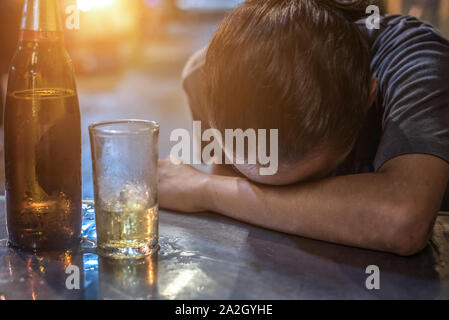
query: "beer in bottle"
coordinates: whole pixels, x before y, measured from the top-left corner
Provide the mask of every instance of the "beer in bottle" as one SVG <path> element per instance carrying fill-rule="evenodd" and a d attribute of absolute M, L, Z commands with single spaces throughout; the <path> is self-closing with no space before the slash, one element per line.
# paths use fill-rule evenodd
<path fill-rule="evenodd" d="M 7 227 L 11 245 L 27 250 L 40 251 L 69 248 L 80 241 L 81 219 L 81 136 L 80 113 L 72 63 L 64 47 L 61 21 L 58 0 L 25 0 L 19 43 L 10 68 L 5 114 L 5 151 L 7 218 Z"/>

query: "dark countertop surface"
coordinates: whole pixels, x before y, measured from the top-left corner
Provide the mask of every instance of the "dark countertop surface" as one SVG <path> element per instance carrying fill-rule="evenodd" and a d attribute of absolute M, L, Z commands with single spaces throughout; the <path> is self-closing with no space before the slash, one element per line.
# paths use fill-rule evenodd
<path fill-rule="evenodd" d="M 449 216 L 443 215 L 437 220 L 433 239 L 427 248 L 419 255 L 407 258 L 371 251 L 335 245 L 273 232 L 237 222 L 214 214 L 184 215 L 160 211 L 160 252 L 152 257 L 136 261 L 117 261 L 100 258 L 86 247 L 65 253 L 37 256 L 18 252 L 6 246 L 6 241 L 0 241 L 0 300 L 19 299 L 449 299 Z M 380 272 L 380 290 L 370 290 L 366 289 L 366 268 L 371 265 L 379 266 Z M 66 268 L 71 265 L 78 266 L 80 271 L 80 290 L 69 290 L 66 286 L 67 278 L 74 273 L 65 274 Z M 6 239 L 4 198 L 0 197 L 0 239 Z M 84 218 L 84 234 L 90 234 L 94 229 L 91 210 Z"/>

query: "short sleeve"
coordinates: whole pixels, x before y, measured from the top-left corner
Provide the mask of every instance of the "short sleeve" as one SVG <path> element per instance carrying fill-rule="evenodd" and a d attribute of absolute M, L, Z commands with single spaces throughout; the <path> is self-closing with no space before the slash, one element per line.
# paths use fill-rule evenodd
<path fill-rule="evenodd" d="M 379 146 L 374 161 L 374 168 L 377 172 L 387 161 L 399 156 L 409 154 L 426 154 L 441 158 L 449 163 L 449 42 L 432 26 L 410 17 L 397 17 L 391 19 L 378 34 L 372 45 L 373 58 L 372 63 L 373 76 L 378 78 L 378 104 L 383 108 L 382 123 L 382 132 Z"/>

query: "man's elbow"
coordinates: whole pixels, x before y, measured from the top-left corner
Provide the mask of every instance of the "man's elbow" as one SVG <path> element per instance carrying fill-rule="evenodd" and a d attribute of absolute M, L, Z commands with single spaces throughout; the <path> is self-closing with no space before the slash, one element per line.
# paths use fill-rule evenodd
<path fill-rule="evenodd" d="M 394 206 L 390 213 L 392 217 L 392 221 L 391 228 L 389 228 L 389 234 L 386 238 L 387 242 L 388 251 L 403 256 L 411 256 L 419 253 L 427 246 L 432 234 L 432 232 L 437 212 L 432 212 L 428 208 L 418 206 L 412 201 L 409 203 Z"/>

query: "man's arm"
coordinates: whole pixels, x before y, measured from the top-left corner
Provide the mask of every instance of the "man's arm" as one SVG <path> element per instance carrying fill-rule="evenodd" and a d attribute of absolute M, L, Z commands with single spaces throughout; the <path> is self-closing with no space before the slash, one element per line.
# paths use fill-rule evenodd
<path fill-rule="evenodd" d="M 240 177 L 227 177 L 204 174 L 187 165 L 175 166 L 166 160 L 160 162 L 160 204 L 163 208 L 185 212 L 214 211 L 242 221 L 282 232 L 335 243 L 395 253 L 401 255 L 412 255 L 423 249 L 427 243 L 449 179 L 449 165 L 444 161 L 436 157 L 416 154 L 398 157 L 386 163 L 378 173 L 337 177 L 285 187 L 277 187 L 258 185 Z"/>

